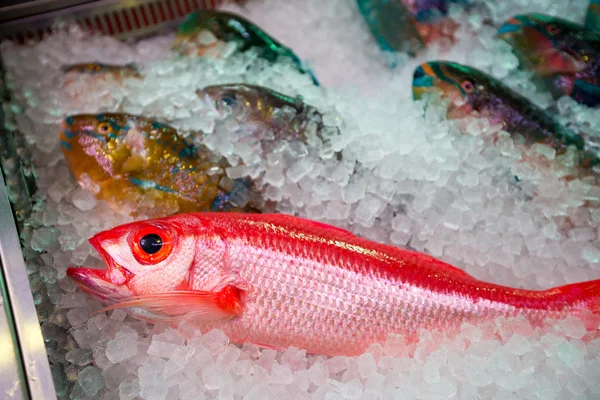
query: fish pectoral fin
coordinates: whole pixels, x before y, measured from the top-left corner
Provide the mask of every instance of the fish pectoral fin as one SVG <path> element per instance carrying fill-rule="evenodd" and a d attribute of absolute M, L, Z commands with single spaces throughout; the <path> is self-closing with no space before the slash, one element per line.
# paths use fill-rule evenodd
<path fill-rule="evenodd" d="M 208 321 L 229 318 L 239 315 L 242 311 L 242 305 L 240 300 L 239 289 L 230 285 L 217 292 L 181 290 L 141 295 L 131 297 L 101 310 L 99 312 L 107 311 L 122 308 L 136 307 L 171 318 L 181 317 L 198 319 Z"/>

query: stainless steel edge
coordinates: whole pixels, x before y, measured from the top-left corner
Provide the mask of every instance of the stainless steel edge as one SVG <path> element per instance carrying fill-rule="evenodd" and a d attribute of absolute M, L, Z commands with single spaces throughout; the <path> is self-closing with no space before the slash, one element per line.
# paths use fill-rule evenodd
<path fill-rule="evenodd" d="M 2 270 L 0 270 L 0 369 L 0 389 L 4 392 L 5 398 L 13 400 L 27 398 L 27 388 L 24 379 L 24 373 L 14 326 L 8 295 L 5 284 L 6 280 L 3 276 Z"/>
<path fill-rule="evenodd" d="M 14 321 L 16 335 L 20 349 L 20 355 L 27 378 L 26 383 L 31 400 L 52 400 L 57 398 L 48 360 L 44 342 L 30 286 L 27 275 L 16 225 L 3 178 L 0 173 L 0 261 L 9 299 L 16 300 L 8 302 Z M 6 348 L 0 356 L 0 361 L 10 353 L 18 354 L 12 349 Z M 5 346 L 3 338 L 1 342 Z M 3 388 L 3 392 L 9 388 Z"/>

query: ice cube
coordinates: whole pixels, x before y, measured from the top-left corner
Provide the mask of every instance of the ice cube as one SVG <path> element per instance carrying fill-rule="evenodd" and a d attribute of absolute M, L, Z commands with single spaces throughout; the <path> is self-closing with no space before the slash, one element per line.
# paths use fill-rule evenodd
<path fill-rule="evenodd" d="M 271 398 L 271 388 L 266 384 L 262 383 L 253 387 L 243 396 L 243 400 L 262 400 Z"/>
<path fill-rule="evenodd" d="M 577 370 L 583 366 L 584 362 L 584 353 L 570 342 L 564 342 L 559 345 L 557 351 L 558 356 L 566 365 L 575 370 Z"/>
<path fill-rule="evenodd" d="M 71 326 L 77 326 L 83 324 L 88 321 L 91 316 L 90 310 L 86 307 L 82 307 L 78 308 L 73 308 L 67 312 L 67 318 Z"/>
<path fill-rule="evenodd" d="M 74 349 L 66 353 L 65 358 L 68 361 L 76 365 L 84 366 L 92 362 L 92 351 L 89 349 L 85 349 L 77 348 L 79 349 Z"/>
<path fill-rule="evenodd" d="M 148 350 L 148 354 L 151 355 L 161 357 L 167 359 L 171 357 L 178 349 L 180 346 L 158 340 L 156 335 L 152 340 L 150 346 Z M 137 333 L 136 336 L 137 339 Z"/>
<path fill-rule="evenodd" d="M 96 205 L 97 201 L 93 194 L 87 190 L 83 189 L 77 189 L 73 195 L 72 198 L 73 205 L 82 211 L 89 211 L 93 209 Z"/>
<path fill-rule="evenodd" d="M 288 365 L 282 365 L 275 363 L 271 369 L 270 375 L 273 383 L 276 384 L 287 385 L 293 383 L 294 379 L 293 373 Z"/>
<path fill-rule="evenodd" d="M 104 379 L 99 369 L 93 366 L 89 366 L 82 369 L 79 373 L 77 377 L 77 383 L 83 390 L 87 395 L 92 396 L 96 395 L 100 389 L 104 387 Z"/>
<path fill-rule="evenodd" d="M 225 333 L 220 330 L 216 329 L 209 332 L 202 337 L 202 342 L 207 349 L 214 355 L 215 355 L 223 351 L 227 346 L 229 342 L 229 339 Z"/>
<path fill-rule="evenodd" d="M 132 379 L 128 380 L 125 380 L 119 384 L 119 392 L 120 400 L 132 400 L 139 395 L 140 391 L 140 387 L 138 379 Z"/>
<path fill-rule="evenodd" d="M 106 356 L 112 363 L 119 363 L 137 354 L 138 333 L 134 330 L 128 327 L 124 327 L 116 333 L 115 338 L 109 341 L 106 346 Z"/>
<path fill-rule="evenodd" d="M 219 372 L 223 373 L 227 373 L 234 365 L 238 359 L 240 355 L 240 349 L 234 346 L 228 346 L 226 350 L 218 355 L 216 362 L 216 367 Z"/>
<path fill-rule="evenodd" d="M 147 363 L 139 367 L 138 372 L 139 385 L 140 389 L 139 392 L 141 397 L 148 400 L 165 400 L 168 392 L 168 387 L 162 376 L 159 376 L 156 366 L 150 363 Z"/>
<path fill-rule="evenodd" d="M 581 339 L 586 333 L 586 328 L 580 320 L 574 316 L 567 316 L 566 318 L 558 323 L 558 327 L 560 327 L 562 331 L 566 336 L 578 339 Z"/>
<path fill-rule="evenodd" d="M 356 361 L 358 367 L 358 371 L 360 375 L 363 379 L 366 379 L 373 374 L 377 372 L 377 366 L 374 358 L 371 353 L 365 353 L 358 357 Z"/>

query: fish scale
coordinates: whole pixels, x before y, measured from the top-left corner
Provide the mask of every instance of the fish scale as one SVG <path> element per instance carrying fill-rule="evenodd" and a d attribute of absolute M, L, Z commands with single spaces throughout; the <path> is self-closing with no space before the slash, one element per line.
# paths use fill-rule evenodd
<path fill-rule="evenodd" d="M 414 338 L 422 328 L 428 329 L 458 327 L 464 322 L 477 323 L 486 310 L 489 318 L 515 315 L 516 308 L 493 302 L 478 306 L 469 299 L 451 294 L 435 293 L 425 287 L 416 287 L 395 279 L 395 286 L 378 271 L 369 267 L 370 257 L 359 261 L 350 260 L 334 251 L 327 243 L 309 252 L 312 242 L 300 245 L 285 238 L 259 242 L 265 246 L 248 245 L 257 242 L 256 238 L 247 236 L 230 240 L 236 244 L 228 245 L 231 269 L 238 271 L 240 277 L 252 287 L 244 296 L 244 312 L 241 317 L 222 323 L 199 324 L 200 328 L 205 331 L 218 327 L 235 341 L 248 341 L 261 344 L 267 343 L 276 348 L 285 348 L 291 342 L 300 347 L 314 349 L 316 340 L 319 353 L 338 354 L 359 353 L 372 342 L 384 342 L 388 334 L 400 332 Z M 285 289 L 286 282 L 297 281 L 301 283 L 299 295 L 293 296 Z M 304 316 L 309 318 L 302 327 L 294 322 L 299 319 L 298 310 L 306 308 L 313 310 Z M 358 335 L 349 343 L 345 336 L 349 330 Z M 294 252 L 282 254 L 282 249 L 290 249 Z M 238 227 L 236 233 L 249 228 Z M 277 319 L 277 325 L 270 324 L 273 319 Z M 327 324 L 316 324 L 327 320 Z M 327 340 L 317 339 L 324 336 Z"/>
<path fill-rule="evenodd" d="M 215 328 L 223 330 L 235 344 L 247 342 L 280 350 L 293 346 L 305 349 L 309 352 L 328 355 L 356 355 L 366 350 L 371 343 L 384 343 L 389 334 L 403 334 L 409 342 L 417 340 L 421 329 L 457 332 L 463 323 L 493 322 L 496 318 L 523 316 L 534 326 L 540 326 L 545 318 L 560 318 L 570 315 L 578 317 L 587 308 L 597 315 L 600 307 L 600 281 L 583 282 L 542 291 L 517 289 L 480 281 L 462 271 L 430 256 L 362 239 L 344 230 L 316 222 L 279 214 L 195 213 L 127 224 L 96 235 L 91 241 L 107 262 L 109 273 L 83 268 L 69 268 L 67 273 L 88 292 L 98 295 L 104 302 L 115 304 L 106 309 L 134 306 L 148 309 L 156 320 L 185 318 L 193 322 L 203 333 Z M 131 240 L 140 232 L 150 232 L 161 236 L 174 248 L 149 265 L 135 265 L 129 247 L 136 246 Z M 109 280 L 115 270 L 127 270 L 132 277 L 129 282 L 117 285 Z M 196 243 L 193 255 L 178 252 L 178 247 L 189 247 L 189 243 Z M 177 305 L 165 301 L 161 295 L 173 295 Z M 165 273 L 172 283 L 166 285 Z M 155 290 L 162 285 L 165 293 Z M 178 280 L 182 282 L 174 293 Z"/>

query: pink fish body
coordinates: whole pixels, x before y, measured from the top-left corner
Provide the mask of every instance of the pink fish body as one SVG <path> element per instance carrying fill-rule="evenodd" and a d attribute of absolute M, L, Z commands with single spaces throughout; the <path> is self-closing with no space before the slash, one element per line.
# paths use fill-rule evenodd
<path fill-rule="evenodd" d="M 512 317 L 522 315 L 534 325 L 539 325 L 547 318 L 560 318 L 569 315 L 579 316 L 585 309 L 600 314 L 600 280 L 579 283 L 541 291 L 515 289 L 480 281 L 460 270 L 427 255 L 369 241 L 344 230 L 320 223 L 279 214 L 194 213 L 126 224 L 98 234 L 90 240 L 108 265 L 107 270 L 70 267 L 67 272 L 85 291 L 99 298 L 113 308 L 126 307 L 136 316 L 150 321 L 187 319 L 194 322 L 203 332 L 216 328 L 223 330 L 234 343 L 250 342 L 260 346 L 281 349 L 294 346 L 323 355 L 354 355 L 363 352 L 371 343 L 384 343 L 389 333 L 402 334 L 409 339 L 417 336 L 420 329 L 436 329 L 443 332 L 458 330 L 461 324 L 491 321 L 501 316 Z"/>

